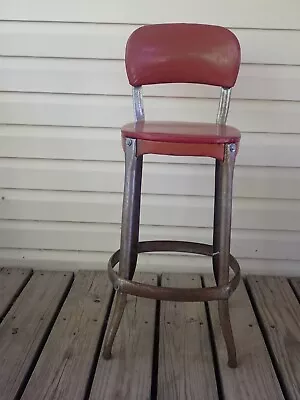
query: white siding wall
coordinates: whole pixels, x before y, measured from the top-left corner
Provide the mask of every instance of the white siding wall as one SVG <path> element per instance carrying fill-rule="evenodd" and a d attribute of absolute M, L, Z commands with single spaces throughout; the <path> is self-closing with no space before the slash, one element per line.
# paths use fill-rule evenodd
<path fill-rule="evenodd" d="M 232 251 L 237 255 L 245 272 L 300 274 L 300 19 L 300 2 L 293 0 L 268 0 L 262 1 L 221 0 L 201 1 L 191 0 L 170 2 L 129 0 L 104 2 L 96 0 L 8 1 L 0 0 L 1 17 L 0 32 L 0 259 L 1 265 L 15 265 L 58 268 L 103 268 L 111 252 L 119 246 L 121 197 L 123 181 L 123 158 L 119 137 L 119 127 L 132 118 L 130 91 L 124 71 L 123 56 L 127 37 L 139 24 L 170 21 L 217 23 L 231 28 L 239 37 L 243 53 L 240 76 L 234 92 L 229 122 L 242 130 L 243 136 L 236 169 Z M 213 163 L 208 159 L 146 157 L 141 238 L 162 238 L 211 241 L 213 178 Z M 212 88 L 178 85 L 145 89 L 147 117 L 196 121 L 202 118 L 213 121 L 216 113 L 218 91 Z M 207 259 L 188 256 L 149 255 L 141 259 L 142 268 L 152 270 L 195 270 L 208 267 Z"/>

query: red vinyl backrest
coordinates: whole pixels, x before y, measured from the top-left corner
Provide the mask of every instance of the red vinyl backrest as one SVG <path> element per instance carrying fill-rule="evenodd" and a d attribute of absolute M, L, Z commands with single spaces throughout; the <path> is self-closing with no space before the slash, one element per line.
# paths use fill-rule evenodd
<path fill-rule="evenodd" d="M 139 28 L 132 33 L 127 42 L 125 60 L 128 79 L 130 84 L 135 87 L 144 85 L 168 83 L 190 83 L 205 84 L 229 88 L 235 85 L 240 65 L 241 55 L 239 41 L 233 33 L 224 27 L 211 25 L 171 23 L 165 24 L 147 25 Z"/>

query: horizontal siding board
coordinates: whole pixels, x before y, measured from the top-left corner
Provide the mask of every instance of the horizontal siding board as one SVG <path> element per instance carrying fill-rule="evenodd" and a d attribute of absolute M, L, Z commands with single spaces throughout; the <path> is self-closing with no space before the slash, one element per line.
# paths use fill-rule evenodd
<path fill-rule="evenodd" d="M 90 269 L 106 269 L 108 260 L 112 252 L 61 251 L 55 250 L 10 249 L 1 249 L 0 254 L 0 261 L 2 265 L 14 267 L 18 266 L 23 267 L 63 270 Z M 191 272 L 195 273 L 204 272 L 212 272 L 211 260 L 206 257 L 200 257 L 169 255 L 162 255 L 153 254 L 149 255 L 141 255 L 139 258 L 138 270 L 143 271 L 150 271 L 160 273 L 163 271 L 168 272 Z M 246 259 L 240 258 L 239 262 L 244 273 L 282 275 L 283 270 L 285 276 L 294 276 L 299 275 L 299 261 L 289 260 Z"/>
<path fill-rule="evenodd" d="M 0 187 L 4 188 L 58 190 L 77 191 L 122 192 L 123 188 L 123 177 L 124 163 L 110 163 L 44 160 L 1 159 L 0 164 Z M 213 174 L 214 166 L 175 164 L 171 165 L 157 164 L 146 164 L 145 168 L 143 192 L 150 194 L 183 195 L 195 195 L 212 196 L 214 188 Z M 297 168 L 280 168 L 236 167 L 234 193 L 236 197 L 254 198 L 300 199 L 300 176 Z"/>
<path fill-rule="evenodd" d="M 131 89 L 126 77 L 124 62 L 117 60 L 52 59 L 17 57 L 1 57 L 0 62 L 0 91 L 38 92 L 90 94 L 121 95 L 131 95 Z M 233 98 L 242 99 L 283 100 L 300 100 L 300 66 L 252 65 L 242 64 L 238 81 L 233 93 Z M 206 86 L 178 84 L 180 85 L 161 85 L 145 87 L 144 91 L 145 95 L 154 96 L 213 98 L 219 98 L 219 88 Z"/>
<path fill-rule="evenodd" d="M 48 250 L 95 251 L 112 252 L 118 248 L 120 237 L 120 228 L 118 224 L 100 224 L 60 223 L 16 221 L 0 221 L 0 248 L 44 249 Z M 245 230 L 234 229 L 232 233 L 232 252 L 239 258 L 253 258 L 287 260 L 300 260 L 299 242 L 300 238 L 300 232 Z M 141 240 L 181 240 L 206 242 L 211 243 L 212 230 L 208 228 L 141 226 Z"/>
<path fill-rule="evenodd" d="M 224 24 L 235 27 L 264 28 L 291 29 L 300 29 L 298 14 L 298 3 L 293 0 L 287 0 L 284 8 L 279 0 L 265 0 L 263 8 L 259 0 L 255 0 L 250 3 L 246 3 L 235 0 L 224 2 L 217 0 L 212 0 L 203 7 L 202 3 L 191 0 L 183 2 L 176 2 L 176 7 L 170 7 L 168 3 L 163 3 L 158 0 L 143 3 L 143 7 L 138 0 L 128 0 L 124 3 L 116 0 L 104 3 L 94 1 L 88 3 L 88 8 L 82 0 L 54 0 L 45 4 L 35 0 L 31 0 L 24 3 L 17 0 L 0 0 L 1 18 L 5 20 L 21 20 L 54 21 L 112 23 L 156 23 L 168 21 L 209 23 L 218 24 Z"/>
<path fill-rule="evenodd" d="M 1 189 L 0 194 L 0 219 L 7 220 L 61 221 L 68 222 L 112 223 L 120 225 L 122 197 L 122 193 L 90 193 L 8 190 Z M 143 195 L 142 206 L 141 224 L 146 225 L 194 227 L 211 227 L 213 219 L 213 199 L 209 197 L 187 196 Z M 298 201 L 291 200 L 249 199 L 238 198 L 234 201 L 233 210 L 233 228 L 240 229 L 249 229 L 299 231 L 300 221 L 300 205 Z"/>
<path fill-rule="evenodd" d="M 82 128 L 8 125 L 1 125 L 0 130 L 0 157 L 7 158 L 25 158 L 96 161 L 124 161 L 124 156 L 121 146 L 120 129 L 96 128 Z M 300 151 L 300 135 L 288 134 L 242 133 L 241 145 L 236 165 L 251 166 L 296 167 L 300 167 L 300 160 L 298 156 Z M 144 162 L 199 164 L 212 164 L 213 160 L 208 158 L 155 156 L 147 155 Z"/>
<path fill-rule="evenodd" d="M 116 128 L 133 119 L 131 100 L 126 96 L 114 96 L 54 94 L 0 93 L 0 123 L 7 124 L 66 126 L 107 127 Z M 259 101 L 233 100 L 228 122 L 238 127 L 242 131 L 253 132 L 299 133 L 299 106 L 297 102 L 281 101 Z M 146 110 L 148 119 L 165 120 L 187 120 L 193 122 L 201 120 L 214 121 L 216 116 L 217 101 L 212 99 L 172 98 L 151 98 L 146 99 Z"/>
<path fill-rule="evenodd" d="M 0 138 L 1 142 L 0 151 L 0 157 L 21 158 L 37 158 L 60 159 L 106 161 L 123 161 L 124 157 L 121 145 L 121 137 L 119 129 L 97 128 L 85 128 L 40 126 L 2 125 L 0 128 Z M 159 161 L 161 157 L 154 157 Z"/>
<path fill-rule="evenodd" d="M 127 38 L 137 26 L 128 24 L 127 20 L 125 24 L 81 24 L 29 22 L 0 21 L 0 55 L 7 56 L 79 58 L 114 59 L 120 60 L 124 58 L 124 51 Z M 241 29 L 233 29 L 241 44 L 242 50 L 242 59 L 243 63 L 269 64 L 300 65 L 300 54 L 295 49 L 295 44 L 300 42 L 300 25 L 298 30 L 278 30 L 279 26 L 275 26 L 273 30 L 262 30 L 246 29 Z M 288 6 L 284 6 L 281 11 L 286 10 Z M 268 20 L 271 14 L 268 9 Z M 204 10 L 202 6 L 201 15 Z M 288 29 L 293 28 L 289 25 Z"/>

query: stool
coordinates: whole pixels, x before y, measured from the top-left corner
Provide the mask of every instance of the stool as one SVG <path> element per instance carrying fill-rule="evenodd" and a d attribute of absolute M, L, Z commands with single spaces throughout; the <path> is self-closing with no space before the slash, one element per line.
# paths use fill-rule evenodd
<path fill-rule="evenodd" d="M 228 353 L 228 365 L 233 368 L 237 366 L 235 345 L 230 321 L 228 299 L 238 285 L 240 278 L 240 269 L 237 261 L 230 253 L 233 172 L 240 139 L 240 131 L 226 124 L 230 101 L 231 89 L 236 81 L 240 65 L 240 48 L 238 40 L 232 32 L 220 26 L 173 23 L 143 26 L 132 33 L 127 42 L 125 60 L 128 79 L 133 88 L 133 99 L 136 122 L 125 125 L 122 129 L 122 141 L 125 154 L 125 175 L 120 249 L 113 254 L 108 263 L 108 274 L 116 292 L 113 310 L 107 327 L 102 355 L 106 359 L 110 358 L 113 344 L 125 307 L 127 294 L 151 299 L 189 302 L 217 300 L 220 322 Z M 213 245 L 179 241 L 149 241 L 139 242 L 139 222 L 143 158 L 143 154 L 160 154 L 178 156 L 200 156 L 211 157 L 216 159 Z M 141 86 L 161 83 L 188 83 L 212 85 L 221 87 L 221 92 L 216 123 L 163 122 L 145 121 Z M 183 252 L 211 256 L 216 284 L 215 287 L 185 289 L 181 288 L 157 287 L 133 281 L 138 254 L 145 252 Z M 234 271 L 233 278 L 229 277 L 229 266 Z M 118 274 L 113 268 L 119 263 Z"/>

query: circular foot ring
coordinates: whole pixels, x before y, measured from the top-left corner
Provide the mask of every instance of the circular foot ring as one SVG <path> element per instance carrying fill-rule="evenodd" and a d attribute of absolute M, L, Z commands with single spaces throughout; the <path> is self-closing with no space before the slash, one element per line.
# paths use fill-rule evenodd
<path fill-rule="evenodd" d="M 215 287 L 195 288 L 184 288 L 158 287 L 137 282 L 122 278 L 112 269 L 119 263 L 120 253 L 118 249 L 111 257 L 108 263 L 108 271 L 109 277 L 115 289 L 119 290 L 123 293 L 130 294 L 135 296 L 159 300 L 181 301 L 188 302 L 220 300 L 228 299 L 237 287 L 240 279 L 240 268 L 236 259 L 230 254 L 229 265 L 234 273 L 233 278 L 225 285 Z M 193 242 L 175 241 L 145 241 L 138 243 L 138 253 L 157 252 L 178 252 L 196 254 L 208 256 L 213 256 L 213 249 L 211 245 Z"/>

